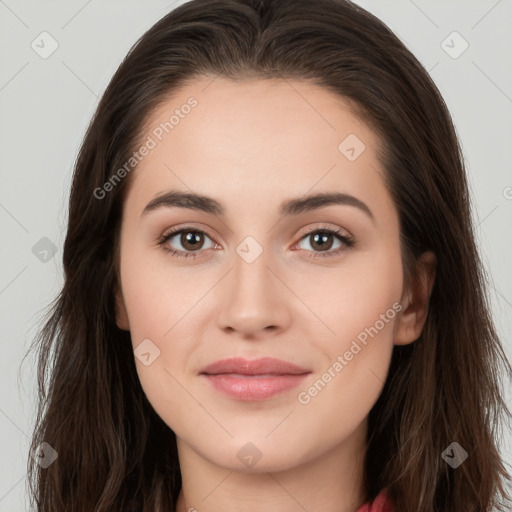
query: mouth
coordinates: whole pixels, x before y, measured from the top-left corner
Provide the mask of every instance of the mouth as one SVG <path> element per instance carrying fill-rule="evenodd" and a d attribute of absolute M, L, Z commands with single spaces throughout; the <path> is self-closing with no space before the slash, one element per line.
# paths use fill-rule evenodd
<path fill-rule="evenodd" d="M 255 401 L 267 399 L 284 392 L 289 391 L 299 385 L 308 374 L 278 375 L 251 375 L 229 374 L 214 374 L 216 375 L 203 374 L 212 386 L 217 390 L 235 399 L 246 401 Z"/>
<path fill-rule="evenodd" d="M 268 357 L 255 360 L 248 360 L 241 358 L 234 358 L 218 361 L 206 367 L 200 372 L 200 376 L 206 379 L 214 389 L 235 399 L 246 401 L 257 401 L 267 399 L 297 387 L 311 371 L 288 362 Z"/>

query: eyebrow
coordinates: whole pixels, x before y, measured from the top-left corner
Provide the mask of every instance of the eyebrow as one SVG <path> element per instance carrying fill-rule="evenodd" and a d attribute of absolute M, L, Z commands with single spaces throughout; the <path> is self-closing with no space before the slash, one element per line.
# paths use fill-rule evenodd
<path fill-rule="evenodd" d="M 346 205 L 355 207 L 363 212 L 375 223 L 375 218 L 369 207 L 361 200 L 349 194 L 337 192 L 331 192 L 327 193 L 318 193 L 286 200 L 281 203 L 279 209 L 279 216 L 285 216 L 294 215 L 332 205 Z M 152 211 L 165 207 L 169 208 L 173 207 L 184 208 L 199 211 L 218 216 L 224 215 L 225 211 L 221 203 L 211 197 L 194 193 L 186 192 L 176 190 L 172 190 L 164 194 L 160 195 L 149 202 L 144 209 L 141 215 L 143 216 Z"/>

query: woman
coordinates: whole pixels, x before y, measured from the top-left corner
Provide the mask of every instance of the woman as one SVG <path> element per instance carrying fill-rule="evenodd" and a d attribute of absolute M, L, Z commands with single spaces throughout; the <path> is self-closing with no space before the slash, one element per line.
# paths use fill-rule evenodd
<path fill-rule="evenodd" d="M 32 444 L 33 453 L 43 444 L 44 464 L 28 461 L 37 511 L 113 511 L 320 510 L 330 512 L 489 511 L 507 498 L 502 480 L 509 479 L 497 448 L 495 428 L 508 412 L 499 385 L 499 370 L 512 371 L 496 333 L 487 304 L 484 275 L 475 244 L 464 164 L 452 121 L 439 92 L 421 65 L 384 24 L 360 7 L 343 0 L 192 0 L 166 15 L 139 40 L 116 72 L 101 100 L 78 155 L 70 197 L 68 230 L 64 248 L 65 284 L 39 337 L 40 407 Z"/>

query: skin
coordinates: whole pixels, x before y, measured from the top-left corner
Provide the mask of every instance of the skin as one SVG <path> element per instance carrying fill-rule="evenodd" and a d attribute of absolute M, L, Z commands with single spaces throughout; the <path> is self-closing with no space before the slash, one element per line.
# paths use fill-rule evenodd
<path fill-rule="evenodd" d="M 369 411 L 378 399 L 387 375 L 394 344 L 410 344 L 418 338 L 425 323 L 436 257 L 428 252 L 417 262 L 421 279 L 414 289 L 404 284 L 397 211 L 381 177 L 385 173 L 375 153 L 380 140 L 349 108 L 345 100 L 309 82 L 279 80 L 234 80 L 206 77 L 190 82 L 151 114 L 145 135 L 194 95 L 199 104 L 138 164 L 124 205 L 120 249 L 120 286 L 117 291 L 117 326 L 130 331 L 134 350 L 144 339 L 150 339 L 161 353 L 148 367 L 135 358 L 140 383 L 154 409 L 176 434 L 183 484 L 176 511 L 294 512 L 298 511 L 353 512 L 364 503 L 363 464 Z M 254 359 L 264 356 L 280 358 L 312 370 L 300 387 L 259 402 L 238 401 L 217 391 L 197 375 L 205 365 L 234 355 Z M 361 331 L 374 324 L 397 302 L 402 308 L 307 405 L 298 402 L 298 393 L 308 389 L 348 349 Z M 277 210 L 282 201 L 309 193 L 334 191 L 349 193 L 369 205 L 375 220 L 352 205 L 333 205 L 281 218 Z M 223 216 L 177 207 L 163 207 L 141 215 L 148 202 L 171 189 L 212 196 L 226 208 Z M 196 259 L 176 257 L 165 251 L 157 240 L 171 228 L 190 225 L 206 233 Z M 307 233 L 323 227 L 338 228 L 355 239 L 355 245 L 329 258 Z M 350 161 L 337 148 L 349 134 L 355 134 L 367 146 L 357 159 Z M 264 251 L 249 265 L 235 250 L 246 237 L 251 235 Z M 236 455 L 248 441 L 257 447 L 262 457 L 249 468 Z M 194 253 L 178 234 L 166 242 L 167 247 Z M 331 253 L 345 245 L 334 236 L 328 239 Z"/>

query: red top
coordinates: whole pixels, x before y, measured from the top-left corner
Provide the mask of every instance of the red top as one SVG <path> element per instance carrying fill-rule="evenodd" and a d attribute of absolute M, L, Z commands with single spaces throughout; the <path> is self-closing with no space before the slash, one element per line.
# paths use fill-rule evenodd
<path fill-rule="evenodd" d="M 385 489 L 378 494 L 378 495 L 372 502 L 368 502 L 362 505 L 356 512 L 394 512 L 394 506 Z"/>

